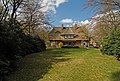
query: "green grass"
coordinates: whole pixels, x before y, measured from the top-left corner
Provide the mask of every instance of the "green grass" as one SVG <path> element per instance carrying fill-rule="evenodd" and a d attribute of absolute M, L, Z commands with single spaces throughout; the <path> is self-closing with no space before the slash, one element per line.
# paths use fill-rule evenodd
<path fill-rule="evenodd" d="M 120 62 L 116 60 L 117 59 L 111 56 L 103 55 L 102 55 L 98 49 L 91 49 L 73 48 L 68 48 L 70 49 L 64 48 L 60 48 L 62 49 L 56 48 L 58 49 L 48 49 L 44 52 L 40 53 L 32 54 L 25 57 L 18 63 L 18 67 L 19 67 L 17 71 L 13 73 L 8 77 L 7 81 L 120 81 Z"/>

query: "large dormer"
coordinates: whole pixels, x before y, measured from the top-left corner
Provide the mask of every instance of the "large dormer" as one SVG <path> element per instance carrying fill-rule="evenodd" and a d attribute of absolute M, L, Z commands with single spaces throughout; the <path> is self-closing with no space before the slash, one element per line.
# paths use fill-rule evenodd
<path fill-rule="evenodd" d="M 62 31 L 61 36 L 63 36 L 63 38 L 68 39 L 66 38 L 70 39 L 74 38 L 75 33 L 73 31 L 71 28 L 72 27 L 67 27 Z"/>

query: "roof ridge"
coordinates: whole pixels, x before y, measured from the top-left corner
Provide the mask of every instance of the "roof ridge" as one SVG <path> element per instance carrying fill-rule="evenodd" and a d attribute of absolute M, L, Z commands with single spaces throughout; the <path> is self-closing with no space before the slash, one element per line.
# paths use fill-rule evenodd
<path fill-rule="evenodd" d="M 71 28 L 69 27 L 68 27 L 64 29 L 63 30 L 62 34 L 75 34 Z"/>

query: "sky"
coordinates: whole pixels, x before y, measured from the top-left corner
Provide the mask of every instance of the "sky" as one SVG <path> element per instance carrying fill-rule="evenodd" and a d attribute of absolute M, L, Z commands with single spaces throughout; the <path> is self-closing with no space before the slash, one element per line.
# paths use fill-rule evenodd
<path fill-rule="evenodd" d="M 46 5 L 46 8 L 42 9 L 45 11 L 52 12 L 52 14 L 50 16 L 50 23 L 54 26 L 61 26 L 63 23 L 65 26 L 69 26 L 72 25 L 76 23 L 85 23 L 83 24 L 89 23 L 89 19 L 93 17 L 95 13 L 89 8 L 85 8 L 87 7 L 87 0 L 44 0 L 44 4 L 42 5 Z"/>

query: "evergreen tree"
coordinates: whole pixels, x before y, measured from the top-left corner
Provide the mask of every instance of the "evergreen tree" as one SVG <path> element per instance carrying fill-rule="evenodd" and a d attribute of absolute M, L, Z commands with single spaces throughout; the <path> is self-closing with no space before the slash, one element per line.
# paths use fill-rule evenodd
<path fill-rule="evenodd" d="M 105 54 L 112 55 L 116 55 L 118 60 L 120 59 L 120 29 L 115 30 L 117 31 L 112 32 L 110 36 L 103 39 L 102 43 L 102 47 L 101 52 Z"/>

